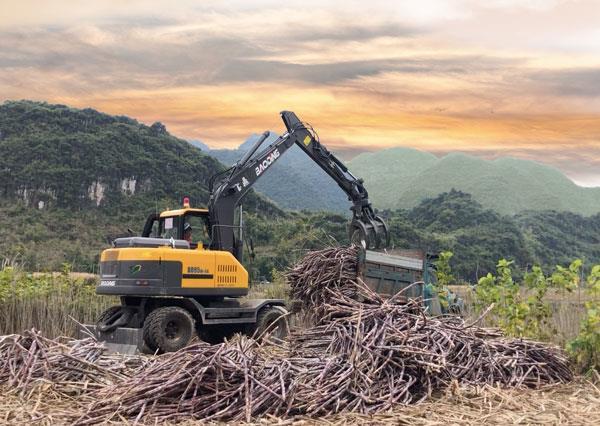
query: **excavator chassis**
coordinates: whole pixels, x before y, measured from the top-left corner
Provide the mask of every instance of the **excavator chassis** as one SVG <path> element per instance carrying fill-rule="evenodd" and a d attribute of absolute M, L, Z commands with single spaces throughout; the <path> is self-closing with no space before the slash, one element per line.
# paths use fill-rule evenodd
<path fill-rule="evenodd" d="M 193 331 L 190 339 L 185 342 L 186 345 L 194 336 L 211 343 L 215 343 L 238 332 L 259 337 L 265 330 L 270 324 L 263 323 L 265 315 L 270 315 L 271 319 L 280 318 L 277 327 L 283 328 L 277 333 L 284 335 L 287 331 L 287 312 L 284 301 L 280 299 L 258 299 L 241 301 L 233 298 L 150 297 L 122 296 L 121 305 L 109 308 L 96 325 L 83 325 L 80 330 L 80 337 L 92 336 L 106 345 L 109 351 L 127 354 L 156 352 L 160 349 L 148 345 L 147 321 L 151 313 L 163 309 L 178 309 L 189 314 L 193 323 Z"/>

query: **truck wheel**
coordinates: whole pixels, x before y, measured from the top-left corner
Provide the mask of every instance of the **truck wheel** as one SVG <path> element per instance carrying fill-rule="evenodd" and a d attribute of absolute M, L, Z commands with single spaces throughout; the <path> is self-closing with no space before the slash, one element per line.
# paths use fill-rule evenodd
<path fill-rule="evenodd" d="M 258 338 L 264 335 L 268 334 L 274 338 L 282 340 L 288 335 L 288 325 L 287 320 L 284 316 L 287 312 L 287 310 L 279 306 L 270 306 L 260 310 L 258 314 L 255 329 L 254 337 Z"/>
<path fill-rule="evenodd" d="M 148 348 L 153 351 L 166 352 L 174 352 L 186 346 L 191 339 L 194 332 L 194 320 L 188 311 L 182 308 L 172 306 L 158 308 L 152 311 L 145 319 L 143 329 L 143 339 Z"/>

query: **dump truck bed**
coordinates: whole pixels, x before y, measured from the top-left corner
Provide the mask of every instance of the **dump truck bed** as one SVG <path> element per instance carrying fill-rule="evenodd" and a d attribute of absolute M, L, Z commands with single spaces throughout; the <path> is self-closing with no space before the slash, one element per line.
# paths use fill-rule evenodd
<path fill-rule="evenodd" d="M 437 316 L 442 313 L 438 298 L 426 291 L 431 277 L 428 268 L 427 258 L 424 252 L 417 250 L 397 250 L 385 252 L 378 252 L 370 250 L 360 250 L 358 256 L 358 276 L 375 292 L 385 297 L 391 297 L 402 291 L 401 297 L 407 299 L 422 298 L 430 313 Z"/>

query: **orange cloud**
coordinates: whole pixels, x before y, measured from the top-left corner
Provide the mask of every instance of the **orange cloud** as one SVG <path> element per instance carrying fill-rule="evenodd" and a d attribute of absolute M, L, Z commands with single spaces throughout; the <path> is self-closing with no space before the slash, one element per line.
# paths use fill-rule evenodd
<path fill-rule="evenodd" d="M 549 162 L 590 183 L 600 174 L 600 34 L 596 28 L 600 15 L 588 2 L 535 2 L 535 8 L 516 1 L 487 2 L 422 0 L 417 5 L 373 0 L 366 13 L 364 3 L 323 7 L 320 2 L 267 2 L 259 7 L 242 2 L 224 5 L 219 2 L 175 2 L 163 8 L 137 0 L 117 9 L 114 2 L 102 2 L 86 8 L 75 8 L 69 0 L 58 0 L 45 14 L 39 3 L 21 2 L 0 20 L 0 100 L 28 98 L 96 108 L 109 113 L 128 115 L 147 123 L 162 121 L 174 135 L 190 139 L 200 139 L 214 147 L 236 147 L 251 133 L 265 130 L 284 131 L 277 112 L 288 108 L 313 125 L 327 145 L 339 151 L 371 150 L 400 145 L 440 152 L 459 150 L 486 156 L 515 155 Z"/>

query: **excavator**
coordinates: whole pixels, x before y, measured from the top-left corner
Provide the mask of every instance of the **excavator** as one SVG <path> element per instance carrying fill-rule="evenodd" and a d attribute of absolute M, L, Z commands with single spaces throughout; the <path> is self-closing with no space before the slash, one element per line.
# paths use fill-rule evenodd
<path fill-rule="evenodd" d="M 217 341 L 235 332 L 260 335 L 268 331 L 279 337 L 285 336 L 287 311 L 283 299 L 242 299 L 249 291 L 249 274 L 242 264 L 244 247 L 242 201 L 257 180 L 294 145 L 298 146 L 340 186 L 351 203 L 352 217 L 348 226 L 348 240 L 366 249 L 386 247 L 389 243 L 389 232 L 385 221 L 375 213 L 362 180 L 355 177 L 338 158 L 322 145 L 315 131 L 290 111 L 282 111 L 281 116 L 287 131 L 266 147 L 259 151 L 270 133 L 266 131 L 246 154 L 234 165 L 212 177 L 209 182 L 210 196 L 207 208 L 193 208 L 186 196 L 182 208 L 150 214 L 141 235 L 115 239 L 112 247 L 102 252 L 100 262 L 100 282 L 96 289 L 96 294 L 118 296 L 121 304 L 107 309 L 98 320 L 93 331 L 99 339 L 113 346 L 112 350 L 126 353 L 135 350 L 150 352 L 171 352 L 186 346 L 195 335 L 208 342 Z M 189 238 L 193 231 L 202 238 Z"/>

